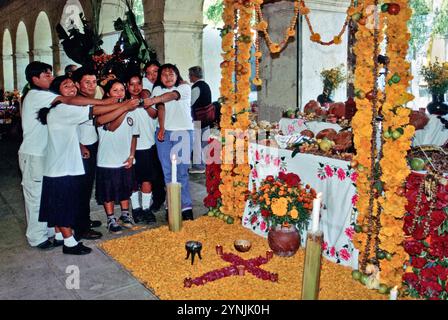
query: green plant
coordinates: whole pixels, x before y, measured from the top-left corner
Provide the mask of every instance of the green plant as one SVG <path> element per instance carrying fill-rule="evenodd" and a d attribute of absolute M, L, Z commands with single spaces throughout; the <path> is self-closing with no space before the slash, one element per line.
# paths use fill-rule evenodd
<path fill-rule="evenodd" d="M 427 66 L 423 66 L 420 73 L 424 78 L 428 85 L 428 88 L 431 93 L 436 95 L 443 94 L 448 90 L 448 63 L 446 62 L 442 64 L 436 59 L 435 63 L 431 63 Z"/>

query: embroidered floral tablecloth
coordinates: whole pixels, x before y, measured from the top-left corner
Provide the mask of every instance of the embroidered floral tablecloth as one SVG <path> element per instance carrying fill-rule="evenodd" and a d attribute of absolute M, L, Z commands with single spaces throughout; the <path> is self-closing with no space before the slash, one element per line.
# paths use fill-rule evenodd
<path fill-rule="evenodd" d="M 288 135 L 301 132 L 307 129 L 312 131 L 315 135 L 324 129 L 329 129 L 329 128 L 333 129 L 338 133 L 342 128 L 340 125 L 327 122 L 315 121 L 306 121 L 303 119 L 297 119 L 281 118 L 279 122 L 279 129 L 284 133 L 282 134 Z"/>
<path fill-rule="evenodd" d="M 277 176 L 280 171 L 297 173 L 304 184 L 308 184 L 318 192 L 323 192 L 323 207 L 321 211 L 320 228 L 324 233 L 323 255 L 328 259 L 336 263 L 357 268 L 358 262 L 358 252 L 351 243 L 354 232 L 353 224 L 356 220 L 356 210 L 354 206 L 357 200 L 356 190 L 353 183 L 357 177 L 356 172 L 350 168 L 349 162 L 307 154 L 298 154 L 291 158 L 292 151 L 264 146 L 252 143 L 249 147 L 249 162 L 252 168 L 250 178 L 250 190 L 255 182 L 257 189 L 261 181 L 268 175 Z M 252 205 L 248 199 L 243 218 L 243 226 L 262 236 L 267 238 L 267 227 L 261 216 L 257 214 L 258 208 Z M 306 244 L 306 230 L 301 234 L 302 246 Z"/>
<path fill-rule="evenodd" d="M 426 145 L 436 145 L 441 146 L 445 144 L 448 140 L 448 131 L 436 115 L 429 115 L 429 121 L 425 128 L 420 130 L 416 130 L 412 144 L 413 146 Z M 443 118 L 448 119 L 448 115 Z"/>

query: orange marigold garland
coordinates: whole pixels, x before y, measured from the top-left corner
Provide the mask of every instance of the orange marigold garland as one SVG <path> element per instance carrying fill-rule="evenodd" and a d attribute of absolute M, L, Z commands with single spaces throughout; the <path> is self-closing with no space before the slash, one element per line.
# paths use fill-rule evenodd
<path fill-rule="evenodd" d="M 406 155 L 411 146 L 411 141 L 415 130 L 413 126 L 409 124 L 409 117 L 411 110 L 405 107 L 406 103 L 412 100 L 413 96 L 407 92 L 412 76 L 410 72 L 410 63 L 406 59 L 410 34 L 407 27 L 407 23 L 411 16 L 412 11 L 408 4 L 408 0 L 395 0 L 386 2 L 382 5 L 399 7 L 399 12 L 390 10 L 385 14 L 387 21 L 387 55 L 390 60 L 386 88 L 386 100 L 382 108 L 384 136 L 383 157 L 380 163 L 383 173 L 381 179 L 385 185 L 384 197 L 380 201 L 383 211 L 381 218 L 382 227 L 380 233 L 381 249 L 391 255 L 391 261 L 386 261 L 382 266 L 382 280 L 390 285 L 400 285 L 403 272 L 403 264 L 406 259 L 406 254 L 402 245 L 404 238 L 402 230 L 405 207 L 407 201 L 404 196 L 403 187 L 406 179 L 410 172 L 406 162 Z"/>
<path fill-rule="evenodd" d="M 221 182 L 220 191 L 222 195 L 222 205 L 220 209 L 224 214 L 242 216 L 248 191 L 248 180 L 250 169 L 247 158 L 248 146 L 248 139 L 245 133 L 250 124 L 249 117 L 250 107 L 249 103 L 250 83 L 250 52 L 252 41 L 252 34 L 250 26 L 250 22 L 253 12 L 253 4 L 250 0 L 243 3 L 233 0 L 224 0 L 223 20 L 225 25 L 222 32 L 223 42 L 222 46 L 224 60 L 221 64 L 222 71 L 221 92 L 223 106 L 221 120 L 221 133 L 223 138 Z M 235 84 L 231 80 L 235 78 Z"/>

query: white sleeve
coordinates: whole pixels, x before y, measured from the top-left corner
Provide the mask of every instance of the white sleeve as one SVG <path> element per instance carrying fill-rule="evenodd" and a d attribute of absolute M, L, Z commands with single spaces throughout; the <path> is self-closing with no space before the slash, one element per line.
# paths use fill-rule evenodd
<path fill-rule="evenodd" d="M 133 137 L 135 135 L 140 135 L 140 130 L 139 121 L 137 121 L 137 119 L 133 114 L 129 116 L 132 118 L 133 121 L 132 132 Z"/>
<path fill-rule="evenodd" d="M 49 91 L 40 90 L 36 90 L 35 97 L 34 96 L 35 101 L 39 101 L 39 103 L 41 108 L 48 107 L 52 104 L 52 102 L 59 96 Z"/>
<path fill-rule="evenodd" d="M 172 91 L 177 91 L 180 95 L 180 99 L 178 100 L 187 100 L 189 104 L 191 101 L 191 87 L 187 84 L 181 84 Z"/>
<path fill-rule="evenodd" d="M 191 89 L 191 105 L 193 105 L 199 97 L 200 95 L 200 91 L 199 87 L 194 87 L 196 88 Z"/>
<path fill-rule="evenodd" d="M 68 105 L 62 104 L 54 108 L 63 108 L 64 118 L 63 118 L 65 123 L 72 124 L 80 124 L 88 121 L 92 121 L 89 118 L 90 111 L 90 107 L 89 106 L 83 107 Z"/>

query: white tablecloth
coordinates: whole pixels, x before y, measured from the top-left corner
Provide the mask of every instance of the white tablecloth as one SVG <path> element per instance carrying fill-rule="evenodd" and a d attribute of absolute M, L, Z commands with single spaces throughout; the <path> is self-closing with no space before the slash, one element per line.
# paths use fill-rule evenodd
<path fill-rule="evenodd" d="M 250 179 L 250 190 L 253 182 L 259 187 L 261 181 L 268 175 L 277 176 L 280 171 L 297 173 L 304 184 L 308 184 L 318 192 L 323 192 L 323 208 L 321 212 L 320 229 L 324 233 L 323 255 L 331 261 L 356 268 L 358 264 L 358 250 L 354 248 L 351 240 L 354 232 L 352 223 L 356 223 L 356 210 L 353 205 L 357 198 L 352 179 L 355 179 L 355 173 L 350 167 L 348 162 L 309 154 L 298 154 L 293 158 L 291 158 L 292 151 L 268 147 L 250 143 L 249 152 L 249 162 L 252 168 Z M 267 237 L 266 224 L 258 213 L 259 208 L 251 206 L 248 199 L 243 218 L 243 226 L 262 236 Z M 301 234 L 302 246 L 305 246 L 306 230 Z"/>
<path fill-rule="evenodd" d="M 299 133 L 302 131 L 307 129 L 312 131 L 315 135 L 321 131 L 321 130 L 329 128 L 333 129 L 338 133 L 342 128 L 340 125 L 327 122 L 313 121 L 306 121 L 302 119 L 281 118 L 279 122 L 279 128 L 285 135 L 289 135 L 295 133 Z"/>
<path fill-rule="evenodd" d="M 443 146 L 448 139 L 448 131 L 445 127 L 437 117 L 436 115 L 429 115 L 429 121 L 425 128 L 420 130 L 416 130 L 412 145 L 414 146 L 425 145 L 434 145 Z M 448 118 L 446 115 L 445 118 Z"/>

